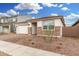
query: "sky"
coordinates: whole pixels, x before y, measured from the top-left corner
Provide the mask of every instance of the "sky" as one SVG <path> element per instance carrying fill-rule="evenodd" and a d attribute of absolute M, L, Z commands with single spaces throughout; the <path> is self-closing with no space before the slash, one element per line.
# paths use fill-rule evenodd
<path fill-rule="evenodd" d="M 34 18 L 40 18 L 50 16 L 64 16 L 65 21 L 66 25 L 69 25 L 67 26 L 74 24 L 79 18 L 79 3 L 0 3 L 0 16 L 5 16 L 9 17 L 12 16 L 19 14 L 24 14 L 31 15 L 33 19 Z"/>

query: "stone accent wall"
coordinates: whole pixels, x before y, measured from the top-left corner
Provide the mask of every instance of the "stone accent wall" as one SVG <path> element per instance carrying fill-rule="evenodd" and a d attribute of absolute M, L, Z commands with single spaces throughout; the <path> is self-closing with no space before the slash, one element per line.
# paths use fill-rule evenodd
<path fill-rule="evenodd" d="M 41 27 L 38 27 L 37 30 L 37 35 L 46 36 L 46 35 L 51 36 L 60 36 L 60 27 L 55 27 L 55 30 L 52 30 L 51 33 L 48 31 L 44 30 L 43 31 Z M 52 35 L 49 35 L 50 34 Z"/>
<path fill-rule="evenodd" d="M 60 27 L 55 27 L 54 34 L 54 36 L 60 36 L 61 31 L 60 33 Z"/>
<path fill-rule="evenodd" d="M 42 27 L 37 27 L 37 35 L 41 35 L 42 33 Z"/>

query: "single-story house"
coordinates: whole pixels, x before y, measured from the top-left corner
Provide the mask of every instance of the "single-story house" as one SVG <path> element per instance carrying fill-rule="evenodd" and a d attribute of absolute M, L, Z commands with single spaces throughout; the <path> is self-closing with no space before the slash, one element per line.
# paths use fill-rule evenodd
<path fill-rule="evenodd" d="M 64 20 L 63 16 L 50 16 L 48 17 L 39 18 L 35 19 L 29 20 L 25 22 L 18 22 L 14 25 L 16 25 L 16 34 L 27 34 L 32 35 L 35 34 L 33 35 L 44 36 L 49 36 L 51 33 L 51 36 L 58 37 L 62 37 L 62 27 L 65 26 Z"/>

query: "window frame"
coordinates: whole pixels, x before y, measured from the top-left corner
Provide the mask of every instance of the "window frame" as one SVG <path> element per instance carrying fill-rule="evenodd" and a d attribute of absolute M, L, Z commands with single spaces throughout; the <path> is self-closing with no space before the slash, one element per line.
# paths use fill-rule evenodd
<path fill-rule="evenodd" d="M 47 21 L 43 21 L 43 30 L 52 30 L 50 31 L 54 30 L 55 28 L 55 21 L 53 20 L 47 20 Z M 53 21 L 54 24 L 50 24 L 44 25 L 44 22 L 49 22 L 49 21 Z M 47 29 L 44 29 L 44 26 L 47 26 Z M 49 26 L 53 26 L 53 29 L 52 28 L 50 29 Z"/>

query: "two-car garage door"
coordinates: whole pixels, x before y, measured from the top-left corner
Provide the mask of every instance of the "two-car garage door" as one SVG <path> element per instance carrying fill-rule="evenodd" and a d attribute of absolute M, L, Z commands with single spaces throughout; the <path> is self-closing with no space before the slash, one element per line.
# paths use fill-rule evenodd
<path fill-rule="evenodd" d="M 16 29 L 16 34 L 28 34 L 28 26 L 17 26 Z"/>

